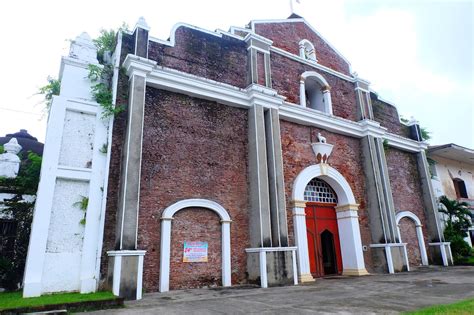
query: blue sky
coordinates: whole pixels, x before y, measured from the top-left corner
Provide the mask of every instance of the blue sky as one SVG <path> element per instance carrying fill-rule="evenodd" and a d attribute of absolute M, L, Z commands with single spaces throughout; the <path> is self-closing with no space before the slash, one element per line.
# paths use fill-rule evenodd
<path fill-rule="evenodd" d="M 413 116 L 432 133 L 431 144 L 455 143 L 474 148 L 474 109 L 473 28 L 474 10 L 472 1 L 390 1 L 300 0 L 300 4 L 295 3 L 295 11 L 302 16 L 351 61 L 352 67 L 360 76 L 370 81 L 372 87 L 383 98 L 395 103 L 401 115 L 408 118 Z M 285 18 L 290 15 L 289 0 L 253 0 L 223 1 L 213 0 L 133 1 L 133 6 L 126 0 L 108 1 L 84 0 L 80 2 L 44 0 L 31 1 L 1 2 L 0 7 L 0 25 L 3 31 L 3 43 L 0 57 L 3 61 L 2 69 L 4 74 L 1 78 L 2 98 L 0 105 L 0 135 L 25 128 L 40 139 L 44 140 L 46 120 L 41 114 L 40 96 L 33 96 L 39 87 L 45 84 L 47 75 L 58 76 L 61 55 L 66 55 L 68 51 L 68 39 L 74 38 L 84 30 L 94 37 L 101 28 L 114 28 L 125 22 L 133 27 L 139 16 L 144 16 L 151 28 L 151 35 L 160 38 L 168 38 L 171 27 L 178 22 L 186 22 L 212 31 L 218 28 L 226 30 L 231 26 L 242 26 L 254 19 L 274 19 Z"/>

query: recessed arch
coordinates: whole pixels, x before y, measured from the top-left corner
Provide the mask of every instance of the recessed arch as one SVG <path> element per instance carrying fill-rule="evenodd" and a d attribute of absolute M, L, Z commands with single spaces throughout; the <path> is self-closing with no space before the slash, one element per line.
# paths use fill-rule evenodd
<path fill-rule="evenodd" d="M 428 265 L 428 258 L 425 245 L 424 240 L 421 221 L 413 212 L 407 211 L 401 211 L 396 214 L 396 220 L 398 236 L 401 242 L 401 235 L 399 223 L 401 219 L 406 217 L 409 218 L 415 223 L 419 249 L 421 254 L 422 265 Z"/>
<path fill-rule="evenodd" d="M 164 210 L 161 219 L 161 233 L 160 256 L 160 269 L 159 288 L 160 292 L 165 292 L 169 291 L 170 262 L 171 246 L 171 232 L 173 216 L 180 210 L 188 208 L 203 208 L 211 210 L 217 213 L 221 219 L 222 235 L 222 286 L 231 286 L 231 260 L 230 255 L 231 251 L 230 236 L 230 226 L 231 220 L 227 211 L 219 204 L 213 201 L 205 199 L 185 199 L 177 202 L 171 205 Z"/>

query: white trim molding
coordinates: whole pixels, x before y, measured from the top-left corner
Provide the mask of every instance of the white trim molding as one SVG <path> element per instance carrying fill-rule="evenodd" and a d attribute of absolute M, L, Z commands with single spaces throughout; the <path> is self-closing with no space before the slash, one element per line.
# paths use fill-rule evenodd
<path fill-rule="evenodd" d="M 358 217 L 358 206 L 351 188 L 349 184 L 343 176 L 337 170 L 326 164 L 321 163 L 316 165 L 312 165 L 304 169 L 297 177 L 294 182 L 292 191 L 294 228 L 295 240 L 297 248 L 299 272 L 300 282 L 313 281 L 310 270 L 305 214 L 306 203 L 304 200 L 304 191 L 308 183 L 314 178 L 320 178 L 330 185 L 336 193 L 338 197 L 338 203 L 336 211 L 343 266 L 342 274 L 347 275 L 367 275 L 363 254 Z"/>
<path fill-rule="evenodd" d="M 164 210 L 161 219 L 161 232 L 160 265 L 159 292 L 165 292 L 169 291 L 170 264 L 171 246 L 171 234 L 172 222 L 174 214 L 179 211 L 186 208 L 205 208 L 213 211 L 217 213 L 221 219 L 222 237 L 222 284 L 224 287 L 231 286 L 231 254 L 230 231 L 230 227 L 231 219 L 227 211 L 220 205 L 214 201 L 203 199 L 185 199 L 177 202 L 171 205 Z"/>
<path fill-rule="evenodd" d="M 423 235 L 422 226 L 420 219 L 413 213 L 409 211 L 403 211 L 396 214 L 397 233 L 400 240 L 401 241 L 400 225 L 399 224 L 400 220 L 405 217 L 410 218 L 415 223 L 416 227 L 416 231 L 418 242 L 419 249 L 421 254 L 422 265 L 426 266 L 430 263 L 428 263 L 428 258 L 425 244 Z"/>
<path fill-rule="evenodd" d="M 249 108 L 255 104 L 264 106 L 266 108 L 275 108 L 279 110 L 280 119 L 325 129 L 332 132 L 357 138 L 361 138 L 370 135 L 387 139 L 390 146 L 408 152 L 420 152 L 428 148 L 425 142 L 419 142 L 390 133 L 377 122 L 370 120 L 363 120 L 358 122 L 352 121 L 323 112 L 303 107 L 297 104 L 285 102 L 285 98 L 273 89 L 253 84 L 244 89 L 220 82 L 157 65 L 156 62 L 129 54 L 124 62 L 128 73 L 133 73 L 146 76 L 146 82 L 148 86 L 217 102 L 226 105 L 241 108 Z"/>

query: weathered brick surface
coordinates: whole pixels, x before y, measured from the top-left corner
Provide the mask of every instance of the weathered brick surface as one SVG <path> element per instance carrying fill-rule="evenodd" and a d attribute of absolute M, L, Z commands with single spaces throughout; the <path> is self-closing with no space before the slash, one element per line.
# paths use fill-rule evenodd
<path fill-rule="evenodd" d="M 419 175 L 417 166 L 416 157 L 414 154 L 390 148 L 386 152 L 386 156 L 392 193 L 396 212 L 407 211 L 411 211 L 419 218 L 422 223 L 425 222 L 424 206 Z M 418 240 L 415 233 L 408 231 L 407 235 L 401 234 L 403 241 L 412 244 L 418 244 Z M 428 248 L 428 236 L 425 225 L 422 226 L 424 237 L 425 247 Z M 414 259 L 413 254 L 411 259 Z"/>
<path fill-rule="evenodd" d="M 118 205 L 118 201 L 120 185 L 120 178 L 122 163 L 122 153 L 128 113 L 126 111 L 115 117 L 114 121 L 111 148 L 111 155 L 109 173 L 107 195 L 107 200 L 102 251 L 101 268 L 101 278 L 105 278 L 107 272 L 108 258 L 106 252 L 110 250 L 119 249 L 115 247 L 115 239 L 116 213 Z M 128 77 L 120 74 L 118 83 L 117 104 L 127 107 L 128 103 Z M 131 52 L 133 47 L 133 40 L 132 36 L 124 34 L 122 40 L 121 62 L 122 64 L 127 54 Z"/>
<path fill-rule="evenodd" d="M 165 208 L 180 200 L 192 198 L 202 198 L 216 201 L 227 210 L 232 220 L 231 228 L 232 260 L 232 276 L 234 283 L 245 281 L 246 257 L 245 248 L 249 245 L 248 230 L 247 111 L 230 107 L 169 92 L 147 88 L 144 128 L 139 224 L 139 248 L 147 251 L 144 263 L 144 286 L 147 291 L 157 291 L 159 275 L 160 235 L 160 217 Z M 173 275 L 188 273 L 189 279 L 201 277 L 199 268 L 188 269 L 190 265 L 177 264 L 177 270 L 170 270 Z M 203 218 L 180 216 L 183 226 L 190 227 L 197 223 L 202 223 Z M 185 237 L 200 238 L 202 227 L 196 227 Z M 173 286 L 178 287 L 185 287 L 188 280 L 175 278 Z M 216 221 L 213 217 L 209 222 L 210 231 L 206 238 L 216 238 L 212 226 Z M 173 253 L 182 252 L 182 245 L 173 239 Z"/>
<path fill-rule="evenodd" d="M 309 40 L 314 46 L 318 63 L 339 72 L 350 76 L 350 71 L 349 64 L 340 56 L 319 36 L 312 30 L 302 22 L 294 22 L 290 23 L 279 23 L 255 24 L 255 32 L 260 35 L 270 39 L 273 41 L 273 46 L 277 47 L 296 55 L 299 55 L 299 42 L 304 39 Z"/>
<path fill-rule="evenodd" d="M 378 99 L 377 96 L 371 93 L 371 99 L 373 112 L 374 116 L 374 120 L 380 123 L 383 127 L 387 128 L 389 132 L 405 137 L 409 138 L 409 131 L 408 127 L 404 125 L 400 122 L 398 113 L 397 108 L 389 104 Z"/>
<path fill-rule="evenodd" d="M 409 218 L 405 217 L 400 220 L 399 224 L 400 228 L 401 240 L 402 242 L 407 243 L 407 253 L 410 266 L 417 266 L 421 265 L 421 254 L 417 237 L 416 230 L 416 226 L 414 221 Z"/>
<path fill-rule="evenodd" d="M 157 61 L 159 65 L 196 75 L 206 78 L 244 88 L 248 85 L 247 76 L 247 54 L 245 42 L 240 40 L 225 36 L 221 37 L 215 36 L 183 26 L 176 29 L 175 38 L 175 46 L 171 47 L 152 41 L 149 42 L 149 59 Z"/>
<path fill-rule="evenodd" d="M 210 210 L 199 208 L 188 208 L 180 211 L 175 215 L 172 224 L 170 271 L 170 289 L 179 289 L 218 285 L 222 285 L 222 269 L 221 228 L 220 219 L 218 215 Z M 183 262 L 184 241 L 200 241 L 208 243 L 208 262 L 197 262 L 195 263 Z"/>
<path fill-rule="evenodd" d="M 327 139 L 328 143 L 334 144 L 334 148 L 331 156 L 329 160 L 329 164 L 341 173 L 349 183 L 359 206 L 359 220 L 362 243 L 364 245 L 372 244 L 370 231 L 368 214 L 366 208 L 365 183 L 362 163 L 361 148 L 360 140 L 336 134 L 320 129 L 296 124 L 291 122 L 281 121 L 281 131 L 284 175 L 285 181 L 285 192 L 288 212 L 289 238 L 290 244 L 294 245 L 294 235 L 292 209 L 291 207 L 293 183 L 300 172 L 305 168 L 316 163 L 316 159 L 310 144 L 317 141 L 317 135 L 320 131 Z M 364 257 L 367 269 L 372 270 L 372 261 L 370 249 L 364 253 Z"/>
<path fill-rule="evenodd" d="M 317 70 L 310 66 L 287 58 L 275 53 L 271 53 L 272 88 L 278 91 L 278 93 L 286 97 L 286 101 L 300 105 L 299 88 L 300 90 L 300 76 L 306 71 L 313 71 L 322 75 L 331 87 L 331 94 L 333 113 L 336 116 L 355 121 L 359 120 L 357 116 L 357 110 L 356 95 L 354 89 L 354 84 L 350 82 L 330 74 Z"/>

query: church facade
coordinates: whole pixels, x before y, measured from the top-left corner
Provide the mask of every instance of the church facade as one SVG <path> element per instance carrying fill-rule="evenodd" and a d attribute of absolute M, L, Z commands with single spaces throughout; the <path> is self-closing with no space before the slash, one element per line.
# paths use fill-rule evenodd
<path fill-rule="evenodd" d="M 126 112 L 115 117 L 110 128 L 108 157 L 103 178 L 106 183 L 103 201 L 103 218 L 98 229 L 99 248 L 97 274 L 117 295 L 140 299 L 142 290 L 149 292 L 219 285 L 228 286 L 255 282 L 263 287 L 313 281 L 319 277 L 334 275 L 360 276 L 375 273 L 407 271 L 421 265 L 450 263 L 449 243 L 443 241 L 425 153 L 427 145 L 422 140 L 418 123 L 401 123 L 395 107 L 370 90 L 369 82 L 352 73 L 349 62 L 303 18 L 293 15 L 284 20 L 252 21 L 245 27 L 213 32 L 184 24 L 177 24 L 166 41 L 151 37 L 145 21 L 139 22 L 133 32 L 119 35 L 115 58 L 117 67 L 125 69 L 114 76 L 116 104 L 128 104 Z"/>

